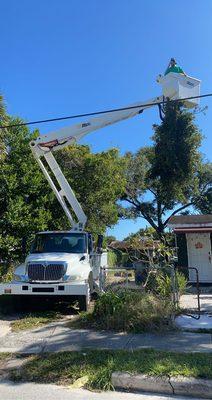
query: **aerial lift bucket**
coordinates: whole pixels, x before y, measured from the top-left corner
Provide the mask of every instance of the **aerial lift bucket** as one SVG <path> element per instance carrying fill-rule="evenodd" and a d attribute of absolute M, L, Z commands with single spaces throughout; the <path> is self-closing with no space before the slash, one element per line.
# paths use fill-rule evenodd
<path fill-rule="evenodd" d="M 200 80 L 178 73 L 171 72 L 164 76 L 160 75 L 156 81 L 162 85 L 163 93 L 164 97 L 173 99 L 181 99 L 198 96 L 200 95 Z M 192 99 L 186 100 L 185 99 L 184 103 L 187 108 L 192 108 L 198 106 L 199 102 L 199 98 Z"/>

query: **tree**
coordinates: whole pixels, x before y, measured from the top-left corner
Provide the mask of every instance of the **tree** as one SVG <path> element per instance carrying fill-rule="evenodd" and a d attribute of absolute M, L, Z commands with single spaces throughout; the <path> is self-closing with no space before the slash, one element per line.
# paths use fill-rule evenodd
<path fill-rule="evenodd" d="M 0 124 L 1 126 L 6 125 L 7 121 L 7 116 L 3 99 L 3 98 L 0 94 Z M 4 140 L 5 130 L 1 129 L 0 130 L 0 163 L 4 160 L 6 152 L 6 149 L 4 145 Z"/>
<path fill-rule="evenodd" d="M 199 171 L 198 170 L 199 188 L 199 193 L 194 200 L 194 206 L 197 211 L 203 214 L 211 214 L 212 212 L 212 163 L 207 162 L 207 163 L 201 165 L 201 167 Z"/>
<path fill-rule="evenodd" d="M 7 150 L 7 154 L 1 165 L 0 188 L 0 253 L 0 258 L 4 259 L 21 259 L 23 255 L 26 239 L 30 240 L 36 231 L 47 229 L 51 220 L 51 214 L 48 208 L 48 204 L 53 201 L 53 197 L 33 157 L 29 147 L 29 141 L 38 133 L 31 134 L 27 127 L 8 128 L 4 133 L 3 144 Z M 9 117 L 9 123 L 20 123 L 18 119 L 14 120 Z"/>
<path fill-rule="evenodd" d="M 5 129 L 1 138 L 1 145 L 7 150 L 4 157 L 1 161 L 0 190 L 0 259 L 20 259 L 24 257 L 26 248 L 26 239 L 29 244 L 36 231 L 63 229 L 70 229 L 69 223 L 61 207 L 49 186 L 31 152 L 29 142 L 38 135 L 38 131 L 31 133 L 25 125 L 13 128 Z M 103 233 L 107 227 L 116 223 L 118 219 L 118 209 L 115 201 L 120 197 L 125 185 L 123 169 L 124 162 L 115 148 L 102 153 L 92 154 L 88 146 L 70 146 L 55 153 L 57 159 L 67 178 L 74 190 L 88 218 L 87 229 L 99 233 Z M 19 123 L 24 121 L 7 117 L 10 124 Z"/>
<path fill-rule="evenodd" d="M 122 210 L 124 217 L 143 217 L 157 233 L 158 237 L 162 238 L 170 218 L 174 215 L 187 209 L 192 206 L 201 210 L 205 209 L 209 210 L 211 206 L 211 165 L 203 163 L 199 149 L 202 136 L 194 122 L 194 114 L 184 109 L 182 104 L 170 102 L 166 105 L 164 119 L 160 125 L 154 125 L 153 145 L 150 147 L 142 148 L 135 154 L 128 153 L 125 157 L 127 161 L 127 183 L 124 196 L 120 199 L 129 205 Z"/>
<path fill-rule="evenodd" d="M 64 173 L 71 185 L 88 218 L 87 229 L 95 233 L 104 233 L 106 228 L 115 224 L 118 220 L 118 208 L 116 202 L 125 190 L 125 178 L 124 173 L 125 165 L 125 161 L 119 154 L 118 149 L 111 149 L 107 151 L 95 154 L 91 153 L 88 146 L 74 145 L 60 151 L 56 156 Z"/>
<path fill-rule="evenodd" d="M 141 239 L 145 237 L 146 238 L 151 237 L 149 238 L 156 239 L 157 239 L 157 234 L 154 229 L 155 228 L 149 227 L 145 227 L 147 228 L 142 228 L 137 231 L 137 232 L 129 234 L 127 237 L 125 237 L 123 241 L 128 241 L 135 238 Z"/>

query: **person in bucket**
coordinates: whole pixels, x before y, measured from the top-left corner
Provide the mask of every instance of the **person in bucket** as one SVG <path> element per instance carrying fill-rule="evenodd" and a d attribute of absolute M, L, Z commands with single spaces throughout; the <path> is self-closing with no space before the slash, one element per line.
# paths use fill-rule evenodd
<path fill-rule="evenodd" d="M 167 68 L 164 75 L 166 76 L 167 74 L 172 72 L 182 74 L 186 76 L 186 75 L 182 68 L 179 66 L 174 58 L 171 58 L 171 59 Z"/>

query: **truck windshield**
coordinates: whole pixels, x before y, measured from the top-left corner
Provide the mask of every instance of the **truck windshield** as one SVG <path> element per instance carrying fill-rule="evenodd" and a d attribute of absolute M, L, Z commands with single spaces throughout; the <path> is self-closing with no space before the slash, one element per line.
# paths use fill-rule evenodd
<path fill-rule="evenodd" d="M 70 233 L 50 233 L 48 234 L 38 234 L 35 239 L 31 247 L 30 253 L 44 253 L 54 252 L 77 253 L 86 253 L 86 234 Z"/>

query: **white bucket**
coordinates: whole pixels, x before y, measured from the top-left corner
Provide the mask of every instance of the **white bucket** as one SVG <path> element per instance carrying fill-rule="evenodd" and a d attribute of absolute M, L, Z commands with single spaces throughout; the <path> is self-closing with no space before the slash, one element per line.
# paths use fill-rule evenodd
<path fill-rule="evenodd" d="M 166 76 L 159 76 L 157 80 L 162 86 L 164 97 L 168 97 L 172 100 L 198 96 L 200 95 L 200 80 L 181 74 L 172 72 L 167 74 Z M 199 103 L 199 97 L 194 99 L 190 99 L 184 101 L 186 107 L 191 108 L 197 106 Z"/>

